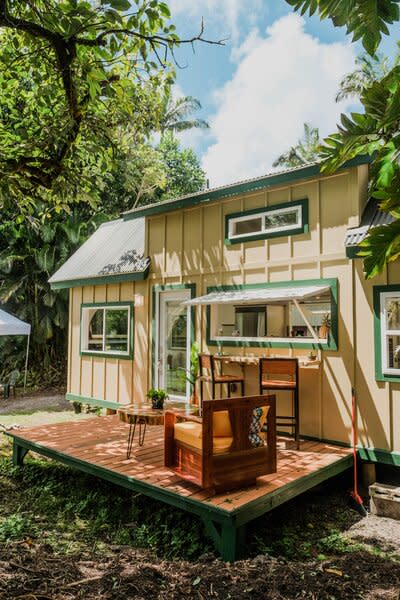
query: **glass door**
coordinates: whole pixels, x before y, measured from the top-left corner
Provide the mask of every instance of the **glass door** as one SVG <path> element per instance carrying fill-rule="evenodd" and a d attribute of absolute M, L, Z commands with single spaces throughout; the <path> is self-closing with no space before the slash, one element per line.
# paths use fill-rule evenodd
<path fill-rule="evenodd" d="M 157 386 L 166 390 L 171 400 L 180 401 L 186 401 L 189 397 L 190 391 L 186 376 L 187 371 L 190 366 L 190 308 L 182 305 L 184 301 L 190 299 L 190 290 L 171 291 L 159 292 L 158 311 L 157 362 Z"/>

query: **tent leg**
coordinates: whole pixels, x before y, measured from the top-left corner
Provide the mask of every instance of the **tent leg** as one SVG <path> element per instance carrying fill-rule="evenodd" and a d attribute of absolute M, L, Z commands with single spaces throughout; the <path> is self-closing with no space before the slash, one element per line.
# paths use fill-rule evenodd
<path fill-rule="evenodd" d="M 27 371 L 28 364 L 29 350 L 30 339 L 30 335 L 28 335 L 27 342 L 27 347 L 25 364 L 24 381 L 24 395 L 26 390 Z"/>

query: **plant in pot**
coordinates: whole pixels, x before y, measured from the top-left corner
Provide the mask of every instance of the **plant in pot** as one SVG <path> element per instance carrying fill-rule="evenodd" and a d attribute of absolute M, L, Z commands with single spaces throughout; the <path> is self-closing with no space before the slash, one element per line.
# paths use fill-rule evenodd
<path fill-rule="evenodd" d="M 156 389 L 152 388 L 147 392 L 147 396 L 151 401 L 153 410 L 154 409 L 163 409 L 164 403 L 165 400 L 168 399 L 168 395 L 166 391 L 162 389 Z"/>
<path fill-rule="evenodd" d="M 328 337 L 331 325 L 331 321 L 330 314 L 326 313 L 323 318 L 321 324 L 319 328 L 319 336 L 320 338 L 327 339 Z"/>

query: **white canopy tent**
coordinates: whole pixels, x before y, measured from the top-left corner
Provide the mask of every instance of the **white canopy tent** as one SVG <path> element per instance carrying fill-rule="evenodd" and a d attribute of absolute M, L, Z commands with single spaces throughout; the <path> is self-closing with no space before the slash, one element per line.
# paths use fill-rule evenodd
<path fill-rule="evenodd" d="M 24 391 L 26 386 L 27 370 L 29 351 L 30 335 L 31 329 L 31 325 L 23 321 L 1 309 L 0 310 L 0 336 L 13 335 L 27 335 L 27 347 L 25 364 L 24 385 Z"/>

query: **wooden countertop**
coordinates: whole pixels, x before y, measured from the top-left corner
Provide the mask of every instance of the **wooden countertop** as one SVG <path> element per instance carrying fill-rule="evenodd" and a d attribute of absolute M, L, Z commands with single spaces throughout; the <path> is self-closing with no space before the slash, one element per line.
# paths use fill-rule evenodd
<path fill-rule="evenodd" d="M 215 359 L 220 360 L 226 363 L 246 365 L 258 365 L 259 359 L 264 357 L 259 356 L 233 355 L 221 355 L 215 354 L 214 357 Z M 302 357 L 298 359 L 300 368 L 305 368 L 315 366 L 320 367 L 321 361 L 318 359 L 311 360 L 306 357 Z M 268 358 L 284 358 L 281 356 L 275 356 L 269 355 Z"/>

